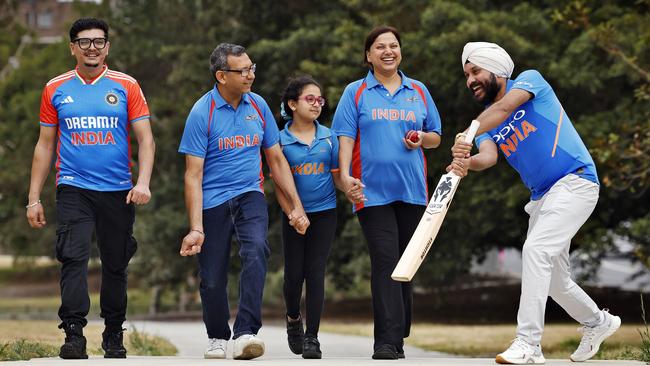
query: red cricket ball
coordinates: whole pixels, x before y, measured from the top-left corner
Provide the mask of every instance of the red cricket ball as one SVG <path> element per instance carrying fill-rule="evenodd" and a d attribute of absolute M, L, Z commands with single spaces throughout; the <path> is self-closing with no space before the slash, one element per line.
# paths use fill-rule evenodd
<path fill-rule="evenodd" d="M 406 133 L 405 138 L 407 139 L 414 143 L 415 143 L 419 142 L 420 138 L 418 131 L 414 130 L 410 130 Z"/>

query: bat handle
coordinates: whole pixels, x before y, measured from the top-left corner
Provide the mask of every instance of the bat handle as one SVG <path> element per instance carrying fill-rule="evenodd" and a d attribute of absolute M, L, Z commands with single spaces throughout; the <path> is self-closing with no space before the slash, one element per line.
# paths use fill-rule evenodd
<path fill-rule="evenodd" d="M 470 126 L 467 131 L 465 138 L 465 142 L 470 143 L 472 142 L 475 136 L 477 131 L 480 126 L 480 122 L 477 120 L 473 120 L 470 125 Z"/>

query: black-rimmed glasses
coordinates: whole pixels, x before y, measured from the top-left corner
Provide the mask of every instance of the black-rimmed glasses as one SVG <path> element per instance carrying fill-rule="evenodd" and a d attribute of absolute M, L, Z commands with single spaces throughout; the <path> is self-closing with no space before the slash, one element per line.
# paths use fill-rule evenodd
<path fill-rule="evenodd" d="M 104 49 L 107 43 L 107 39 L 105 38 L 78 38 L 76 39 L 71 42 L 76 43 L 77 43 L 80 49 L 85 50 L 89 49 L 93 44 L 96 49 Z"/>
<path fill-rule="evenodd" d="M 256 64 L 253 64 L 253 65 L 247 68 L 239 69 L 225 69 L 221 71 L 228 72 L 236 72 L 240 73 L 242 77 L 246 77 L 250 74 L 248 73 L 253 73 L 253 75 L 256 71 Z"/>

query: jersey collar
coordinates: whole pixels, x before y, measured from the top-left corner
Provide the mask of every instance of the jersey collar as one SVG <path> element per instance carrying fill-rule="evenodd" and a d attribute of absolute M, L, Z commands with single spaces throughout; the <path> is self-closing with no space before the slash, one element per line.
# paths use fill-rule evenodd
<path fill-rule="evenodd" d="M 102 72 L 96 77 L 93 79 L 87 82 L 78 72 L 78 67 L 75 67 L 75 74 L 80 81 L 84 85 L 88 84 L 89 85 L 95 85 L 107 72 L 109 70 L 107 65 L 105 64 L 104 63 Z"/>
<path fill-rule="evenodd" d="M 381 84 L 375 77 L 373 72 L 370 70 L 367 75 L 365 80 L 366 84 L 366 87 L 368 90 L 373 88 Z M 406 76 L 402 71 L 398 70 L 398 72 L 401 78 L 401 85 L 400 89 L 403 87 L 410 89 L 413 89 L 412 85 L 408 81 Z"/>
<path fill-rule="evenodd" d="M 217 87 L 217 86 L 216 82 L 213 88 L 212 93 L 215 102 L 215 106 L 218 110 L 219 109 L 227 105 L 229 105 L 221 95 Z M 241 98 L 241 102 L 245 103 L 250 104 L 250 97 L 249 93 L 244 93 Z"/>
<path fill-rule="evenodd" d="M 293 122 L 293 120 L 289 120 L 286 124 L 284 129 L 280 132 L 280 136 L 282 144 L 285 145 L 296 143 L 303 143 L 297 139 L 289 129 L 289 127 Z M 317 121 L 314 122 L 316 126 L 316 130 L 315 139 L 319 140 L 324 139 L 331 137 L 331 131 L 323 126 Z"/>

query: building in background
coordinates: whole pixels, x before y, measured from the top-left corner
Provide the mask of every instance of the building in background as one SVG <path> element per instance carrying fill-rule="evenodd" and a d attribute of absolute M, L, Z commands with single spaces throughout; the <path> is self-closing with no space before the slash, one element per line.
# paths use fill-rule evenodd
<path fill-rule="evenodd" d="M 67 33 L 70 23 L 77 16 L 73 9 L 73 1 L 69 0 L 20 0 L 17 7 L 16 14 L 14 19 L 33 32 L 36 38 L 35 42 L 44 44 L 55 43 L 61 41 Z M 101 3 L 101 0 L 80 0 L 84 2 Z"/>

